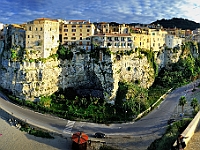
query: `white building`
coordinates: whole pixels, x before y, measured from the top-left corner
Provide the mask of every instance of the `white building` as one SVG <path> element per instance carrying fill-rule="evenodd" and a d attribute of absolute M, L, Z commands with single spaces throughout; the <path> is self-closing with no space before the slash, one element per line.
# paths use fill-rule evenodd
<path fill-rule="evenodd" d="M 178 37 L 177 37 L 174 35 L 167 34 L 165 37 L 165 43 L 168 48 L 173 48 L 182 44 L 182 39 Z"/>
<path fill-rule="evenodd" d="M 97 45 L 103 48 L 108 48 L 112 51 L 115 52 L 121 50 L 129 50 L 133 49 L 134 46 L 133 41 L 133 37 L 131 35 L 127 34 L 112 34 L 106 33 L 108 34 L 101 34 L 93 35 L 92 37 L 92 41 L 93 45 Z"/>
<path fill-rule="evenodd" d="M 4 24 L 0 22 L 0 30 L 2 30 L 4 26 Z"/>

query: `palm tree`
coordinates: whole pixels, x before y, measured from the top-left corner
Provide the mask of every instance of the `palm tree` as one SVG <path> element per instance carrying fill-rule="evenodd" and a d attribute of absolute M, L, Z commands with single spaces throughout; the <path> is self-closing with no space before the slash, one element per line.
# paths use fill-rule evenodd
<path fill-rule="evenodd" d="M 184 106 L 187 102 L 186 97 L 185 96 L 181 96 L 181 98 L 179 100 L 179 105 L 182 106 L 182 113 L 183 115 Z"/>
<path fill-rule="evenodd" d="M 198 105 L 198 100 L 195 98 L 193 98 L 190 105 L 194 110 L 195 111 Z"/>

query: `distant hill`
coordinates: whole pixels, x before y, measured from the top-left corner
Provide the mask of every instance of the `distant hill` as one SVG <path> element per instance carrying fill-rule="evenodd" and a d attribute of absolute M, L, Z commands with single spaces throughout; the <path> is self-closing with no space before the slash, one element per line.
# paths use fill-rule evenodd
<path fill-rule="evenodd" d="M 150 23 L 152 24 L 156 24 L 154 25 L 158 24 L 162 25 L 165 28 L 175 28 L 173 27 L 184 29 L 188 29 L 195 30 L 196 28 L 200 28 L 200 24 L 190 20 L 181 18 L 173 18 L 171 19 L 164 19 L 158 20 L 154 22 Z"/>

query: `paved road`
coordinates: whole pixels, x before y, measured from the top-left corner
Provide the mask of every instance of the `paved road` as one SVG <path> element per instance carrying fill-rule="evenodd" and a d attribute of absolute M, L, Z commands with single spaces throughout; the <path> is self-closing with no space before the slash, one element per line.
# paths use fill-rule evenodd
<path fill-rule="evenodd" d="M 192 89 L 193 84 L 189 84 L 189 85 L 179 88 L 175 90 L 169 94 L 167 96 L 165 99 L 157 109 L 155 109 L 146 116 L 136 122 L 125 123 L 121 124 L 100 125 L 99 125 L 83 122 L 77 122 L 74 124 L 73 131 L 75 131 L 79 130 L 84 131 L 90 134 L 92 134 L 97 131 L 105 132 L 108 135 L 121 135 L 142 136 L 146 136 L 154 134 L 155 135 L 162 135 L 165 130 L 166 125 L 167 127 L 167 122 L 168 120 L 172 115 L 178 103 L 180 97 L 184 95 L 185 95 L 186 90 L 188 90 Z"/>
<path fill-rule="evenodd" d="M 109 136 L 122 135 L 126 135 L 138 137 L 149 137 L 147 140 L 150 142 L 152 142 L 163 134 L 166 128 L 167 124 L 167 120 L 171 117 L 174 110 L 179 100 L 179 98 L 185 94 L 186 90 L 191 90 L 193 86 L 193 83 L 189 84 L 189 85 L 179 88 L 168 94 L 166 98 L 157 109 L 154 110 L 146 116 L 136 122 L 125 123 L 121 124 L 112 124 L 108 125 L 102 124 L 98 124 L 83 122 L 76 122 L 58 118 L 53 116 L 45 115 L 26 109 L 20 107 L 9 102 L 3 94 L 0 94 L 0 107 L 7 112 L 14 116 L 31 124 L 63 135 L 64 136 L 71 136 L 72 133 L 78 131 L 82 131 L 86 132 L 89 136 L 98 131 L 105 132 Z"/>

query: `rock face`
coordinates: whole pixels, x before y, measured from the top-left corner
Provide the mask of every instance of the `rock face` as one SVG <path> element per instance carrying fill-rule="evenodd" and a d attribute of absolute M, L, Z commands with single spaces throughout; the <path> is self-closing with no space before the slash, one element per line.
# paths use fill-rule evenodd
<path fill-rule="evenodd" d="M 1 64 L 1 78 L 0 83 L 2 88 L 7 89 L 13 93 L 16 96 L 22 99 L 35 100 L 37 100 L 40 96 L 53 94 L 54 92 L 58 90 L 58 76 L 60 75 L 61 69 L 57 66 L 59 65 L 59 61 L 49 60 L 50 61 L 44 63 L 40 62 L 36 63 L 24 62 L 23 63 L 17 62 L 13 62 L 8 60 L 2 59 Z"/>
<path fill-rule="evenodd" d="M 127 55 L 125 54 L 122 55 L 114 53 L 109 55 L 104 54 L 98 59 L 90 57 L 90 54 L 83 54 L 77 53 L 77 50 L 74 50 L 72 60 L 60 60 L 49 58 L 44 61 L 37 61 L 33 62 L 27 61 L 14 61 L 9 58 L 10 57 L 7 51 L 4 51 L 1 57 L 0 77 L 1 77 L 0 83 L 1 87 L 10 91 L 15 95 L 20 98 L 25 100 L 29 100 L 36 101 L 42 96 L 50 95 L 59 90 L 59 88 L 64 89 L 68 88 L 72 88 L 76 90 L 78 94 L 85 96 L 92 95 L 92 96 L 104 98 L 109 101 L 114 102 L 118 88 L 118 84 L 120 81 L 127 82 L 140 83 L 141 86 L 148 88 L 152 85 L 154 81 L 155 73 L 154 69 L 149 61 L 145 55 L 135 50 L 132 54 Z M 163 49 L 163 50 L 155 54 L 156 61 L 159 69 L 166 66 L 171 63 L 178 61 L 182 50 L 175 52 Z"/>

